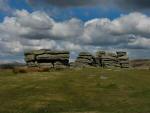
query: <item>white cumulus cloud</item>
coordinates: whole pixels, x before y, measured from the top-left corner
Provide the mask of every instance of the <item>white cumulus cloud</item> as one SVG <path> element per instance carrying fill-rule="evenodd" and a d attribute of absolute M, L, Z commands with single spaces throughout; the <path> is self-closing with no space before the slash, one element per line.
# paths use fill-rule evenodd
<path fill-rule="evenodd" d="M 46 48 L 60 50 L 64 49 L 67 50 L 80 51 L 85 50 L 94 51 L 100 48 L 124 49 L 128 50 L 133 49 L 144 49 L 148 51 L 150 50 L 150 17 L 144 14 L 136 12 L 131 13 L 127 15 L 123 15 L 113 20 L 106 18 L 100 18 L 94 19 L 84 22 L 82 20 L 74 18 L 69 20 L 57 22 L 52 18 L 45 13 L 40 11 L 36 11 L 31 13 L 25 10 L 17 10 L 12 17 L 5 17 L 4 21 L 0 23 L 0 46 L 1 50 L 0 51 L 3 55 L 8 54 L 16 53 L 20 53 L 27 49 L 39 49 Z"/>

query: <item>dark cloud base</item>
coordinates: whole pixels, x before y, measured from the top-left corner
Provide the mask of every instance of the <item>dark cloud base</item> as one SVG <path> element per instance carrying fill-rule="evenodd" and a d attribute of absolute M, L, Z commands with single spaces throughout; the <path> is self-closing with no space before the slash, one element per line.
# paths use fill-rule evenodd
<path fill-rule="evenodd" d="M 34 6 L 39 5 L 50 5 L 60 7 L 70 7 L 85 6 L 92 6 L 96 5 L 105 6 L 111 6 L 120 8 L 124 10 L 137 10 L 150 9 L 150 0 L 127 0 L 129 1 L 125 0 L 106 0 L 108 1 L 104 0 L 28 0 L 28 3 Z"/>

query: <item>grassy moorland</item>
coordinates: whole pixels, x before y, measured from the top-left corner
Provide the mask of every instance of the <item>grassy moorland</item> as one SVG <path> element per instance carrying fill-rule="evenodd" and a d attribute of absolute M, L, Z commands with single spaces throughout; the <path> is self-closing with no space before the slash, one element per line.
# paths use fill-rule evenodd
<path fill-rule="evenodd" d="M 33 73 L 15 74 L 8 70 L 1 70 L 0 73 L 0 113 L 150 113 L 150 70 L 128 70 L 124 69 L 124 70 L 117 69 L 111 70 L 106 69 L 92 68 L 94 69 L 71 70 L 57 71 L 38 73 Z"/>

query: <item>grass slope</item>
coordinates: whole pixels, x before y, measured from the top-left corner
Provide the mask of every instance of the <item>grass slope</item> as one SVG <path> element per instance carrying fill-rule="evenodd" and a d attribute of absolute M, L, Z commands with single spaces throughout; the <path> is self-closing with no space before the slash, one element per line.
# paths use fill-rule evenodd
<path fill-rule="evenodd" d="M 0 113 L 150 113 L 150 70 L 111 70 L 94 68 L 92 69 L 72 70 L 58 71 L 38 73 L 15 74 L 10 71 L 0 71 Z"/>

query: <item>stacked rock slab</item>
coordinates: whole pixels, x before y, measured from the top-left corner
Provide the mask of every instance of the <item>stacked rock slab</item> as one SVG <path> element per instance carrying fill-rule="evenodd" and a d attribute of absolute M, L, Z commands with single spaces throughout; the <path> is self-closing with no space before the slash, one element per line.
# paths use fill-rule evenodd
<path fill-rule="evenodd" d="M 69 64 L 69 52 L 67 51 L 54 51 L 43 49 L 41 50 L 36 50 L 28 52 L 25 53 L 25 60 L 28 66 L 31 67 L 35 66 L 40 67 L 56 68 L 66 68 Z"/>
<path fill-rule="evenodd" d="M 95 58 L 96 60 L 96 65 L 100 67 L 104 66 L 102 64 L 102 56 L 104 56 L 106 52 L 104 51 L 98 51 L 96 54 Z"/>
<path fill-rule="evenodd" d="M 120 51 L 121 52 L 117 52 L 117 58 L 119 65 L 120 63 L 121 68 L 129 68 L 129 59 L 127 53 L 128 52 L 124 52 Z"/>
<path fill-rule="evenodd" d="M 104 53 L 106 54 L 102 56 L 102 66 L 105 67 L 117 67 L 117 63 L 116 54 L 115 53 L 111 53 L 107 52 L 109 53 Z"/>
<path fill-rule="evenodd" d="M 76 67 L 86 67 L 95 66 L 96 62 L 94 56 L 91 54 L 87 52 L 81 52 L 77 58 L 74 64 L 75 64 Z"/>
<path fill-rule="evenodd" d="M 117 58 L 115 53 L 112 53 L 103 51 L 99 51 L 98 53 L 97 51 L 96 57 L 98 64 L 100 67 L 107 67 L 105 68 L 110 67 L 115 67 L 119 66 L 117 62 Z"/>
<path fill-rule="evenodd" d="M 25 59 L 25 63 L 26 61 L 27 66 L 32 67 L 33 67 L 37 66 L 37 62 L 35 58 L 35 56 L 33 52 L 34 51 L 29 51 L 31 52 L 26 52 L 24 53 Z"/>

